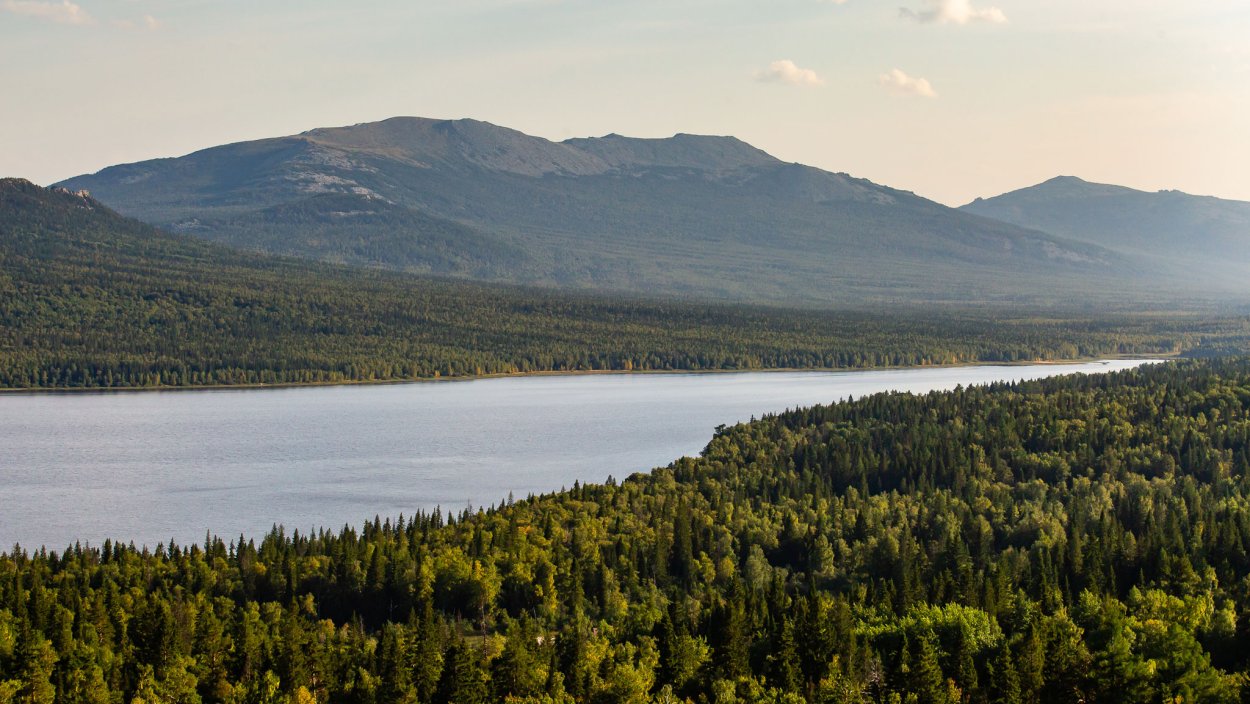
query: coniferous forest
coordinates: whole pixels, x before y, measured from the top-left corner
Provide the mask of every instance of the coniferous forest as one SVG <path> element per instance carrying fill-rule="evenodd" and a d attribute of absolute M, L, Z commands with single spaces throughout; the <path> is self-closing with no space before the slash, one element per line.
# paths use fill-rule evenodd
<path fill-rule="evenodd" d="M 275 531 L 260 541 L 206 536 L 203 544 L 138 548 L 117 543 L 32 553 L 17 547 L 0 556 L 0 702 L 707 702 L 1128 703 L 1244 701 L 1250 665 L 1250 359 L 1168 362 L 1110 375 L 1076 376 L 919 395 L 885 394 L 782 414 L 719 430 L 700 456 L 618 482 L 511 500 L 472 514 L 395 517 L 313 535 Z"/>
<path fill-rule="evenodd" d="M 1082 3 L 981 0 L 658 2 L 492 0 L 347 3 L 109 0 L 0 0 L 0 557 L 0 704 L 1250 704 L 1250 36 L 1250 0 Z"/>
<path fill-rule="evenodd" d="M 496 286 L 302 262 L 240 252 L 174 235 L 117 215 L 93 199 L 12 179 L 0 180 L 0 388 L 115 388 L 404 380 L 550 371 L 709 370 L 779 368 L 838 368 L 1072 359 L 1112 355 L 1205 355 L 1250 348 L 1250 320 L 1243 315 L 1049 312 L 997 307 L 954 310 L 800 310 L 741 305 L 644 300 L 532 288 Z"/>

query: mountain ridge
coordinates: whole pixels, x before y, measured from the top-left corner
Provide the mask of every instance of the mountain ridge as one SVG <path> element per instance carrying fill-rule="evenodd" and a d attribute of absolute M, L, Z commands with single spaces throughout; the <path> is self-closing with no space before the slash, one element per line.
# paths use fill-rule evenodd
<path fill-rule="evenodd" d="M 959 208 L 963 211 L 1138 256 L 1175 263 L 1187 268 L 1194 277 L 1216 277 L 1235 282 L 1250 277 L 1250 202 L 1194 195 L 1177 190 L 1144 191 L 1123 186 L 1091 182 L 1072 176 L 1062 176 L 990 198 L 978 199 Z"/>
<path fill-rule="evenodd" d="M 1201 318 L 1072 317 L 1004 316 L 974 311 L 954 314 L 927 308 L 892 308 L 888 316 L 864 308 L 823 311 L 702 303 L 595 293 L 586 294 L 413 275 L 256 254 L 159 229 L 116 213 L 90 195 L 9 179 L 0 185 L 0 388 L 119 388 L 356 382 L 538 372 L 867 367 L 1037 360 L 1126 353 L 1169 354 L 1210 350 L 1214 339 L 1232 345 L 1245 339 L 1245 323 Z M 343 207 L 333 194 L 327 208 Z"/>
<path fill-rule="evenodd" d="M 119 165 L 57 184 L 89 190 L 120 212 L 169 229 L 250 249 L 390 268 L 537 285 L 746 301 L 825 304 L 855 300 L 968 301 L 1054 300 L 1056 280 L 1075 296 L 1129 284 L 1140 264 L 1105 248 L 956 211 L 913 194 L 850 176 L 782 161 L 734 137 L 680 134 L 649 140 L 611 135 L 556 142 L 479 120 L 393 119 L 213 147 L 181 157 Z M 325 193 L 399 207 L 416 214 L 361 232 L 350 220 L 320 225 L 313 238 L 306 223 L 275 219 L 274 213 Z"/>

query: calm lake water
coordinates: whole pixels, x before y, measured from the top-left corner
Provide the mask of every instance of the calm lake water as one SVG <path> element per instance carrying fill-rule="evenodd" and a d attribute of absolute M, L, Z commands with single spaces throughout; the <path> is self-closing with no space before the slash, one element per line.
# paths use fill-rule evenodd
<path fill-rule="evenodd" d="M 0 545 L 60 549 L 77 541 L 98 545 L 105 537 L 154 546 L 158 541 L 199 542 L 209 529 L 218 535 L 260 537 L 275 523 L 303 531 L 442 507 L 458 512 L 468 505 L 493 505 L 513 491 L 516 497 L 643 471 L 701 451 L 716 427 L 772 412 L 888 390 L 922 392 L 965 385 L 1134 367 L 1140 361 L 1114 361 L 1075 365 L 993 366 L 877 371 L 547 376 L 393 385 L 127 393 L 0 394 Z"/>

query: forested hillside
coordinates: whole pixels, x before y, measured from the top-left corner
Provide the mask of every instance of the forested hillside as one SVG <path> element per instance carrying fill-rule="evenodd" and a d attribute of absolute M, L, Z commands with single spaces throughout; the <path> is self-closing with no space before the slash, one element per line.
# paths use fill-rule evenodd
<path fill-rule="evenodd" d="M 8 179 L 0 184 L 0 388 L 103 388 L 393 380 L 541 371 L 798 368 L 829 368 L 1071 358 L 1115 354 L 1171 354 L 1243 347 L 1250 338 L 1250 322 L 1244 318 L 1210 319 L 1189 316 L 1031 317 L 897 310 L 888 317 L 860 311 L 817 312 L 585 296 L 530 289 L 475 284 L 313 264 L 242 253 L 160 231 L 117 215 L 91 198 Z"/>
<path fill-rule="evenodd" d="M 1175 301 L 1213 293 L 1206 279 L 1176 279 L 1158 261 L 1149 265 L 1099 247 L 954 210 L 909 192 L 775 158 L 733 137 L 680 134 L 663 140 L 615 136 L 554 142 L 481 121 L 399 118 L 214 147 L 180 157 L 119 165 L 61 182 L 71 190 L 86 189 L 117 211 L 169 230 L 246 249 L 405 270 L 568 289 L 694 296 L 711 300 L 839 305 L 860 301 L 1045 303 Z M 1234 287 L 1238 303 L 1246 300 L 1245 287 Z"/>
<path fill-rule="evenodd" d="M 888 394 L 770 417 L 719 431 L 701 457 L 616 482 L 520 500 L 469 515 L 375 519 L 359 530 L 286 535 L 279 528 L 259 543 L 206 538 L 204 544 L 139 550 L 117 543 L 30 554 L 17 548 L 0 556 L 0 702 L 678 702 L 1239 702 L 1250 670 L 1250 359 L 1161 364 L 1107 376 L 1069 377 L 924 395 Z"/>

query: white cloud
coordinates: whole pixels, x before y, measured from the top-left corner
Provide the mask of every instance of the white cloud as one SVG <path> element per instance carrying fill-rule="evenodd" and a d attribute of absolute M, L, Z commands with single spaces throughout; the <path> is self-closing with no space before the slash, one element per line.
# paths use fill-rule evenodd
<path fill-rule="evenodd" d="M 922 23 L 959 24 L 961 25 L 973 22 L 1006 23 L 1008 19 L 1001 9 L 994 7 L 975 8 L 970 0 L 925 0 L 926 9 L 916 10 L 908 8 L 900 8 L 900 16 L 907 19 L 912 19 Z"/>
<path fill-rule="evenodd" d="M 80 25 L 89 24 L 93 21 L 89 14 L 78 5 L 68 0 L 62 0 L 58 2 L 39 0 L 4 0 L 0 7 L 4 10 L 14 14 L 46 20 L 59 23 Z"/>
<path fill-rule="evenodd" d="M 894 68 L 888 73 L 879 76 L 879 83 L 893 92 L 904 95 L 911 95 L 929 98 L 939 97 L 927 78 L 913 77 L 898 68 Z"/>
<path fill-rule="evenodd" d="M 785 59 L 771 62 L 767 69 L 758 71 L 754 74 L 756 79 L 763 82 L 774 82 L 800 86 L 819 86 L 825 83 L 815 71 L 798 67 L 792 60 Z"/>
<path fill-rule="evenodd" d="M 161 22 L 151 15 L 145 15 L 138 20 L 128 19 L 118 19 L 112 21 L 112 25 L 120 29 L 133 30 L 144 29 L 150 31 L 154 31 L 160 28 Z"/>

